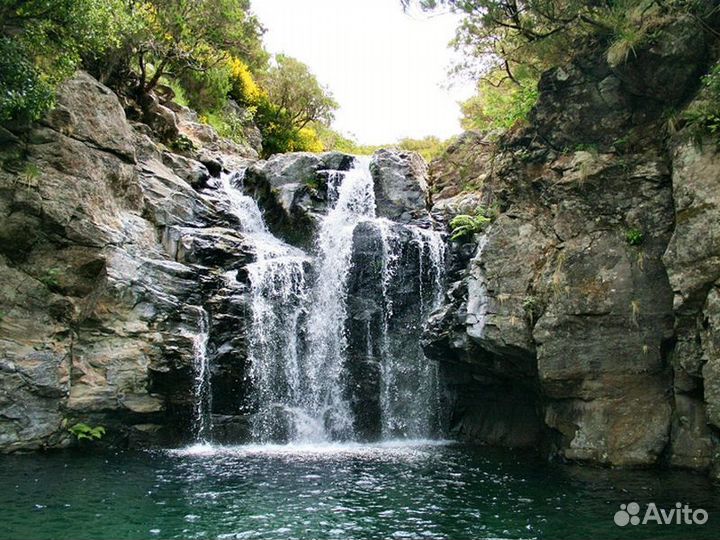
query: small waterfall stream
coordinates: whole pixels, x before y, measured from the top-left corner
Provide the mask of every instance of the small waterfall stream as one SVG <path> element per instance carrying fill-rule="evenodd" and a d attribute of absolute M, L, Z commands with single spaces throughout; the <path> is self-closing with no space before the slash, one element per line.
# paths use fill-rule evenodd
<path fill-rule="evenodd" d="M 207 311 L 201 307 L 197 307 L 198 313 L 198 331 L 193 337 L 194 369 L 194 394 L 193 429 L 195 440 L 201 443 L 209 443 L 212 427 L 212 419 L 211 415 L 212 399 L 210 370 L 207 353 L 207 346 L 209 338 L 209 319 Z"/>
<path fill-rule="evenodd" d="M 348 329 L 348 281 L 353 271 L 353 253 L 358 226 L 362 224 L 376 232 L 381 240 L 380 266 L 382 323 L 379 335 L 372 335 L 370 320 L 362 324 L 368 329 L 363 354 L 368 357 L 378 350 L 379 375 L 380 433 L 381 438 L 423 438 L 433 435 L 433 423 L 437 421 L 439 404 L 437 367 L 423 356 L 419 341 L 422 324 L 442 300 L 445 248 L 444 239 L 439 233 L 409 225 L 402 225 L 375 216 L 375 198 L 368 158 L 357 158 L 354 167 L 347 172 L 331 174 L 328 188 L 331 207 L 319 224 L 313 252 L 309 254 L 284 242 L 271 234 L 254 199 L 242 193 L 242 173 L 223 177 L 220 186 L 243 231 L 253 240 L 258 259 L 248 266 L 252 319 L 248 347 L 253 395 L 252 437 L 257 442 L 321 442 L 358 440 L 356 427 L 357 403 L 352 403 L 353 387 Z M 409 287 L 420 307 L 396 322 L 394 306 L 409 284 L 402 282 L 410 274 L 418 280 Z M 413 274 L 403 270 L 408 261 L 416 267 Z M 404 339 L 394 338 L 399 331 Z"/>

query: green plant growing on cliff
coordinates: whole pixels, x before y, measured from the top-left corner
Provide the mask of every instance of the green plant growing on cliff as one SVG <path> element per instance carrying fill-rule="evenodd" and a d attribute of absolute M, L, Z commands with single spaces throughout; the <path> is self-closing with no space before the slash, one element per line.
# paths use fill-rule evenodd
<path fill-rule="evenodd" d="M 625 234 L 625 238 L 627 243 L 632 246 L 637 246 L 641 245 L 644 241 L 644 233 L 637 229 L 628 229 Z"/>
<path fill-rule="evenodd" d="M 56 290 L 60 287 L 58 279 L 61 274 L 61 270 L 58 268 L 51 268 L 46 271 L 44 275 L 39 278 L 39 281 L 49 289 L 52 290 Z"/>
<path fill-rule="evenodd" d="M 454 217 L 450 222 L 450 227 L 452 231 L 451 239 L 454 241 L 473 236 L 473 235 L 483 231 L 494 219 L 493 211 L 480 206 L 474 215 L 461 214 Z"/>
<path fill-rule="evenodd" d="M 76 423 L 67 429 L 78 441 L 85 440 L 96 441 L 102 439 L 106 432 L 105 426 L 95 426 L 93 427 L 84 423 Z"/>
<path fill-rule="evenodd" d="M 702 80 L 702 88 L 699 100 L 686 110 L 683 116 L 695 133 L 697 139 L 701 140 L 703 135 L 708 134 L 715 136 L 720 135 L 720 63 L 718 62 Z"/>
<path fill-rule="evenodd" d="M 171 148 L 176 151 L 183 152 L 188 152 L 194 150 L 195 146 L 191 139 L 189 139 L 185 134 L 179 134 L 170 144 Z"/>
<path fill-rule="evenodd" d="M 540 314 L 541 310 L 541 304 L 539 299 L 536 295 L 529 294 L 524 298 L 522 306 L 528 318 L 531 327 L 537 319 Z"/>
<path fill-rule="evenodd" d="M 508 129 L 527 119 L 538 98 L 537 78 L 533 76 L 516 77 L 516 80 L 510 80 L 499 71 L 479 80 L 476 95 L 463 102 L 461 108 L 463 115 L 461 122 L 464 129 L 483 131 L 497 129 Z"/>
<path fill-rule="evenodd" d="M 40 175 L 40 169 L 36 164 L 32 163 L 27 163 L 22 173 L 21 178 L 24 183 L 28 185 L 33 185 L 37 179 Z"/>

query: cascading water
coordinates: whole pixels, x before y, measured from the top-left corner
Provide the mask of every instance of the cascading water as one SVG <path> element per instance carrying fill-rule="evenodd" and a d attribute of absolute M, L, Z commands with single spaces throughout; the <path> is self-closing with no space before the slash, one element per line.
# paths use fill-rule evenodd
<path fill-rule="evenodd" d="M 221 187 L 226 193 L 230 210 L 239 219 L 242 229 L 254 242 L 258 260 L 248 266 L 252 319 L 248 348 L 254 396 L 252 435 L 256 442 L 320 442 L 357 439 L 356 420 L 350 396 L 352 381 L 347 333 L 348 316 L 348 280 L 353 271 L 353 253 L 356 229 L 361 222 L 380 232 L 382 252 L 378 253 L 382 284 L 382 321 L 380 335 L 373 335 L 368 321 L 365 347 L 370 351 L 379 350 L 381 437 L 422 438 L 433 434 L 432 424 L 437 419 L 438 399 L 436 366 L 425 359 L 419 344 L 422 323 L 442 299 L 444 248 L 443 237 L 436 232 L 375 217 L 375 198 L 368 158 L 357 158 L 354 167 L 347 172 L 330 174 L 328 184 L 328 198 L 332 207 L 319 224 L 313 257 L 281 241 L 270 233 L 254 200 L 240 192 L 242 175 L 223 177 Z M 399 289 L 408 289 L 419 302 L 420 308 L 397 319 L 393 307 Z M 408 257 L 417 268 L 413 276 L 418 282 L 407 286 L 403 267 Z M 412 346 L 394 336 L 399 332 L 410 339 Z"/>
<path fill-rule="evenodd" d="M 445 245 L 442 236 L 436 232 L 414 227 L 404 228 L 411 233 L 412 242 L 405 246 L 390 226 L 382 227 L 384 252 L 383 263 L 383 296 L 385 304 L 382 337 L 382 381 L 380 399 L 382 418 L 382 438 L 387 439 L 398 437 L 419 438 L 428 436 L 439 422 L 440 396 L 437 364 L 427 361 L 420 345 L 419 336 L 423 325 L 432 311 L 438 307 L 442 300 L 444 273 Z M 402 276 L 398 275 L 399 265 L 408 250 L 414 250 L 417 256 L 418 276 L 417 290 L 419 309 L 395 321 L 393 307 L 394 282 L 401 280 Z"/>
<path fill-rule="evenodd" d="M 194 369 L 194 410 L 193 427 L 194 437 L 197 442 L 205 443 L 209 441 L 212 429 L 211 402 L 212 397 L 209 365 L 207 353 L 207 346 L 209 338 L 209 318 L 205 309 L 198 307 L 198 331 L 193 337 Z"/>
<path fill-rule="evenodd" d="M 346 341 L 345 331 L 347 282 L 350 271 L 354 229 L 360 221 L 372 218 L 376 209 L 368 159 L 362 157 L 345 176 L 337 191 L 337 200 L 334 206 L 323 220 L 316 240 L 317 248 L 316 277 L 310 296 L 311 300 L 307 323 L 307 353 L 304 364 L 308 383 L 303 403 L 306 413 L 323 427 L 322 438 L 341 439 L 353 439 L 354 433 L 352 417 L 344 386 Z"/>

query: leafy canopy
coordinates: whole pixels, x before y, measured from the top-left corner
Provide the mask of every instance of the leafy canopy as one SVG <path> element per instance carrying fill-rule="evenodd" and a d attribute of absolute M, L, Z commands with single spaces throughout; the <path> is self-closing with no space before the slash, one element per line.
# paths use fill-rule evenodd
<path fill-rule="evenodd" d="M 534 87 L 542 72 L 567 60 L 582 46 L 606 47 L 610 64 L 626 62 L 639 46 L 652 40 L 656 29 L 665 19 L 691 13 L 699 21 L 718 8 L 706 0 L 400 0 L 407 7 L 414 5 L 428 11 L 444 9 L 460 15 L 461 19 L 452 44 L 461 53 L 461 59 L 451 71 L 456 75 L 479 81 L 477 95 L 464 104 L 464 125 L 476 129 L 507 127 L 526 117 L 536 98 Z"/>
<path fill-rule="evenodd" d="M 0 121 L 16 120 L 21 121 L 35 120 L 42 116 L 53 104 L 55 86 L 74 72 L 84 57 L 91 57 L 119 44 L 124 30 L 123 21 L 115 14 L 124 8 L 123 0 L 0 0 Z"/>

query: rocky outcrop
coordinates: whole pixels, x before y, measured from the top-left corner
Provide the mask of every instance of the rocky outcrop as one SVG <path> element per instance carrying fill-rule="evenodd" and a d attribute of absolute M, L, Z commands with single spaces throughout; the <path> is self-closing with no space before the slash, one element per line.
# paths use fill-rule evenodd
<path fill-rule="evenodd" d="M 673 417 L 670 460 L 674 465 L 704 469 L 714 465 L 716 474 L 719 466 L 716 458 L 720 425 L 720 380 L 718 340 L 720 325 L 717 287 L 720 283 L 720 244 L 715 233 L 719 219 L 720 156 L 714 141 L 707 139 L 700 144 L 686 131 L 675 136 L 671 144 L 676 223 L 674 232 L 663 258 L 674 295 L 674 309 L 676 317 L 676 344 L 671 355 L 671 364 L 673 369 L 675 410 Z"/>
<path fill-rule="evenodd" d="M 689 31 L 685 20 L 662 29 L 669 37 L 616 67 L 594 54 L 581 55 L 572 63 L 542 75 L 539 100 L 527 127 L 506 134 L 466 134 L 430 167 L 433 214 L 445 219 L 483 207 L 493 209 L 498 218 L 469 244 L 455 246 L 456 267 L 446 306 L 431 318 L 423 341 L 427 353 L 442 362 L 455 397 L 454 430 L 465 439 L 512 446 L 541 445 L 563 459 L 613 465 L 652 465 L 668 459 L 672 465 L 704 469 L 711 466 L 717 446 L 714 322 L 716 318 L 717 252 L 712 232 L 719 168 L 714 144 L 697 145 L 686 132 L 668 137 L 662 108 L 682 103 L 697 90 L 700 72 L 707 68 L 707 36 Z M 659 88 L 673 88 L 658 95 Z"/>
<path fill-rule="evenodd" d="M 427 204 L 429 200 L 427 190 L 427 167 L 424 161 L 418 154 L 411 152 L 402 152 L 391 150 L 379 150 L 373 155 L 370 167 L 374 182 L 377 216 L 386 218 L 403 223 L 425 220 L 428 218 Z"/>
<path fill-rule="evenodd" d="M 199 397 L 195 395 L 199 361 L 206 354 L 209 370 L 213 440 L 234 443 L 248 440 L 251 416 L 248 347 L 252 319 L 248 265 L 256 259 L 254 240 L 242 232 L 246 224 L 226 186 L 228 173 L 260 202 L 270 227 L 298 244 L 308 243 L 321 216 L 337 201 L 339 184 L 356 159 L 342 153 L 280 155 L 258 163 L 247 158 L 254 155 L 225 141 L 207 126 L 197 123 L 193 112 L 171 103 L 151 102 L 143 122 L 129 122 L 116 94 L 83 72 L 60 87 L 58 105 L 46 119 L 23 130 L 0 132 L 5 144 L 0 151 L 0 277 L 0 452 L 69 446 L 74 441 L 67 428 L 78 422 L 106 427 L 105 441 L 114 446 L 167 444 L 190 440 Z M 394 346 L 415 360 L 422 357 L 417 337 L 428 308 L 423 305 L 438 283 L 438 256 L 427 247 L 427 231 L 382 221 L 389 231 L 359 225 L 354 239 L 351 312 L 348 333 L 364 332 L 361 350 L 366 352 L 367 324 L 373 324 L 374 347 L 354 365 L 353 404 L 367 422 L 357 430 L 369 439 L 379 437 L 379 412 L 379 386 L 377 356 L 381 347 Z M 399 204 L 416 219 L 426 210 L 424 196 L 410 197 L 413 182 L 422 187 L 423 176 L 402 177 L 408 164 L 418 159 L 402 154 L 383 189 L 408 195 Z M 404 262 L 392 271 L 400 281 L 398 287 L 372 281 L 387 257 Z M 156 139 L 176 144 L 180 133 L 193 143 L 174 152 Z M 393 329 L 385 323 L 390 300 L 394 307 Z M 385 253 L 385 242 L 392 238 L 395 255 Z M 419 258 L 433 255 L 436 267 L 431 268 Z M 392 346 L 387 331 L 400 336 Z M 368 293 L 380 286 L 380 298 Z"/>
<path fill-rule="evenodd" d="M 272 232 L 297 245 L 308 246 L 316 230 L 320 217 L 336 199 L 337 187 L 342 179 L 343 173 L 351 168 L 355 157 L 337 152 L 318 154 L 303 152 L 275 155 L 265 161 L 256 162 L 245 171 L 244 182 L 245 190 L 255 198 L 264 211 L 264 216 Z"/>
<path fill-rule="evenodd" d="M 192 398 L 194 339 L 198 332 L 203 305 L 208 310 L 228 293 L 225 272 L 240 268 L 254 257 L 244 238 L 220 218 L 212 198 L 197 191 L 210 178 L 207 168 L 196 160 L 169 153 L 153 142 L 142 128 L 132 129 L 115 94 L 82 72 L 60 88 L 57 106 L 44 121 L 16 134 L 0 151 L 0 273 L 3 277 L 0 292 L 0 451 L 10 451 L 69 445 L 67 426 L 75 422 L 107 426 L 107 440 L 118 444 L 168 441 L 187 436 Z M 213 354 L 234 337 L 236 325 L 223 320 L 226 331 L 214 333 Z M 231 294 L 242 294 L 242 283 Z"/>

